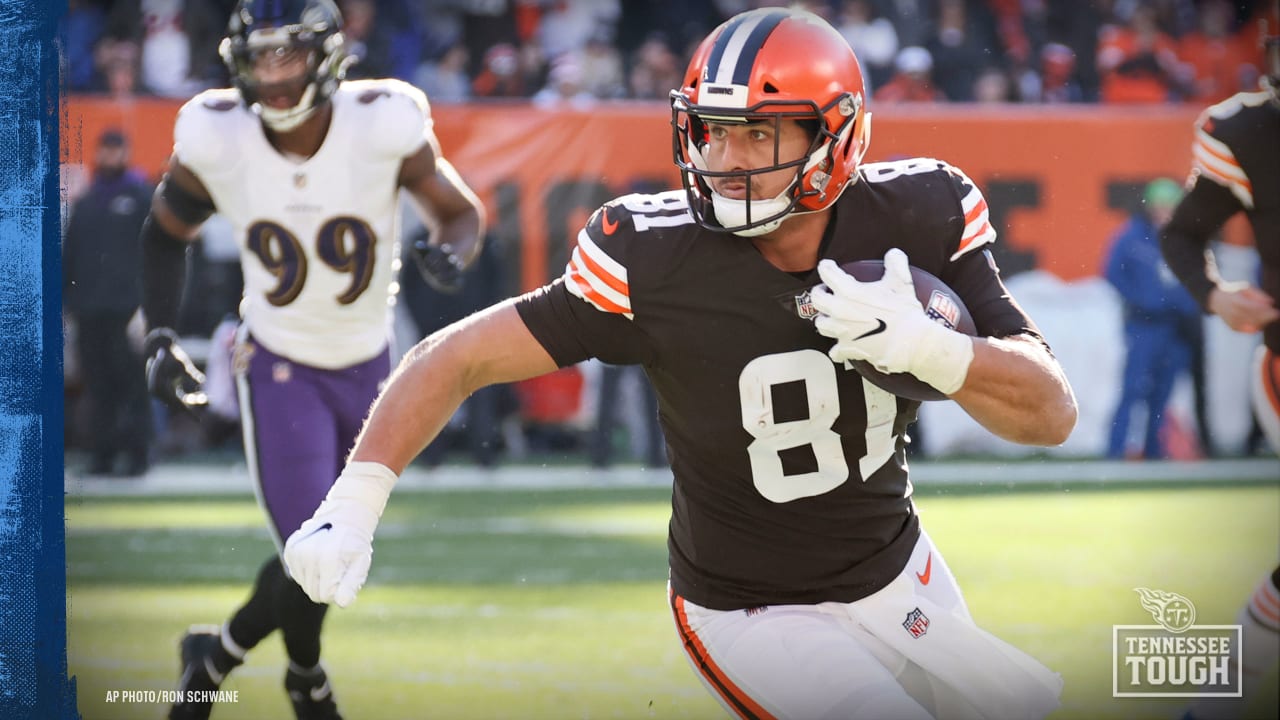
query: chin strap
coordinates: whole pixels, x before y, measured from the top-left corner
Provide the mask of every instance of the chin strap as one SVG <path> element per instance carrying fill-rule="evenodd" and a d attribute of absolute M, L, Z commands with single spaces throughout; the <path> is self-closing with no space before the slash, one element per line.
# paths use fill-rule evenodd
<path fill-rule="evenodd" d="M 270 108 L 260 103 L 254 104 L 263 123 L 276 132 L 287 132 L 294 129 L 310 118 L 317 108 L 313 101 L 316 94 L 316 85 L 313 81 L 308 86 L 298 104 L 289 109 L 280 109 Z"/>

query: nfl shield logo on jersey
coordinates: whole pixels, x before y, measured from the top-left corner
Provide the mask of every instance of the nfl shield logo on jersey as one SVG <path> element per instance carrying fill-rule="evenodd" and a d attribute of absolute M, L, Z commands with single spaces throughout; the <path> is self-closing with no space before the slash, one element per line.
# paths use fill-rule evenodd
<path fill-rule="evenodd" d="M 796 295 L 794 299 L 797 313 L 801 319 L 812 320 L 818 313 L 817 309 L 813 306 L 811 298 L 811 292 L 807 290 L 800 295 Z"/>
<path fill-rule="evenodd" d="M 916 640 L 926 634 L 930 621 L 918 607 L 907 614 L 903 626 Z"/>
<path fill-rule="evenodd" d="M 955 302 L 948 296 L 935 289 L 931 295 L 928 305 L 925 310 L 926 315 L 931 319 L 953 330 L 956 328 L 959 318 L 959 309 Z"/>

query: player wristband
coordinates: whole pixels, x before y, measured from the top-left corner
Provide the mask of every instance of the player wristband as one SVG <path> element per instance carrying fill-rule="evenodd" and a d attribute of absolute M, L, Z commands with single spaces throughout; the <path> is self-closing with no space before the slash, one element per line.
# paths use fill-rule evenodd
<path fill-rule="evenodd" d="M 921 345 L 911 363 L 911 374 L 947 395 L 952 395 L 962 387 L 974 357 L 973 340 L 967 335 L 930 322 L 934 329 Z"/>
<path fill-rule="evenodd" d="M 398 475 L 382 463 L 363 461 L 354 461 L 348 463 L 327 494 L 326 502 L 349 502 L 353 501 L 374 514 L 375 518 L 380 518 L 393 487 L 398 479 Z"/>

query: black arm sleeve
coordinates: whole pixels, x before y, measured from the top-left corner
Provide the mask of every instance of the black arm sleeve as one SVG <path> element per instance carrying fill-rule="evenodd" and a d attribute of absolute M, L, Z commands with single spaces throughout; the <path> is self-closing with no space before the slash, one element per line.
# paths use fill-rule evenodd
<path fill-rule="evenodd" d="M 186 271 L 186 255 L 189 245 L 186 241 L 167 232 L 148 213 L 141 232 L 141 241 L 143 252 L 143 308 L 149 329 L 170 328 L 176 325 Z"/>
<path fill-rule="evenodd" d="M 1242 208 L 1240 202 L 1228 189 L 1217 183 L 1200 177 L 1178 206 L 1171 220 L 1161 231 L 1160 240 L 1165 261 L 1203 310 L 1208 311 L 1208 297 L 1219 278 L 1212 256 L 1207 250 L 1211 237 L 1228 219 Z"/>

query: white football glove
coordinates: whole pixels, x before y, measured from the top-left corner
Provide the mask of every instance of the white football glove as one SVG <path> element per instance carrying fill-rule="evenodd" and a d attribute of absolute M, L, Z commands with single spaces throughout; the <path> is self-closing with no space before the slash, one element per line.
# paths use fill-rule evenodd
<path fill-rule="evenodd" d="M 316 511 L 286 541 L 283 558 L 286 570 L 315 603 L 336 603 L 340 608 L 350 605 L 366 580 L 371 564 L 373 534 L 398 475 L 377 462 L 350 462 L 343 470 Z"/>
<path fill-rule="evenodd" d="M 819 262 L 818 271 L 823 283 L 811 291 L 812 304 L 819 312 L 814 324 L 819 333 L 837 341 L 828 354 L 834 362 L 865 361 L 884 373 L 908 373 L 949 395 L 959 390 L 965 379 L 974 354 L 971 337 L 941 325 L 928 317 L 916 296 L 907 256 L 895 247 L 887 252 L 884 259 L 885 273 L 879 281 L 861 282 L 844 271 L 832 260 L 826 259 Z"/>

